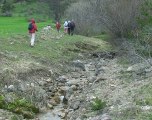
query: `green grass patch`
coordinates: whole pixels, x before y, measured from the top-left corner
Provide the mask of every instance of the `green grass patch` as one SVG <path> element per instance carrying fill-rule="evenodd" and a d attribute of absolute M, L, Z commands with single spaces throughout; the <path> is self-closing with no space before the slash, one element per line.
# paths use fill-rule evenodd
<path fill-rule="evenodd" d="M 106 106 L 106 102 L 103 101 L 97 97 L 97 98 L 94 99 L 91 103 L 91 109 L 94 111 L 99 110 L 103 110 Z"/>
<path fill-rule="evenodd" d="M 24 99 L 17 99 L 12 102 L 7 103 L 5 100 L 5 97 L 1 95 L 0 98 L 0 107 L 1 109 L 5 109 L 10 111 L 14 113 L 23 115 L 24 119 L 25 118 L 31 119 L 35 117 L 33 116 L 38 113 L 39 113 L 39 108 L 38 108 L 31 103 L 27 101 L 27 100 L 23 98 Z"/>
<path fill-rule="evenodd" d="M 94 38 L 101 39 L 105 41 L 109 40 L 110 38 L 111 37 L 107 34 L 100 34 L 102 35 L 94 36 L 93 35 Z"/>
<path fill-rule="evenodd" d="M 0 36 L 6 37 L 10 37 L 15 35 L 17 34 L 21 34 L 23 35 L 28 34 L 28 25 L 29 23 L 27 19 L 23 17 L 0 17 Z M 47 20 L 49 21 L 44 22 L 36 23 L 38 27 L 38 29 L 42 29 L 43 27 L 49 25 L 47 24 L 51 24 L 52 25 L 51 21 Z"/>
<path fill-rule="evenodd" d="M 138 105 L 143 106 L 148 106 L 146 105 L 151 106 L 152 106 L 152 87 L 151 83 L 142 87 L 141 88 L 138 92 L 139 96 L 138 95 L 135 99 L 135 103 Z"/>
<path fill-rule="evenodd" d="M 49 21 L 37 23 L 38 29 L 39 30 L 36 34 L 36 39 L 34 48 L 30 48 L 30 40 L 27 28 L 29 23 L 27 21 L 24 17 L 0 17 L 0 28 L 0 36 L 4 36 L 0 38 L 0 43 L 1 41 L 0 47 L 0 51 L 3 52 L 9 52 L 19 57 L 24 57 L 25 53 L 26 55 L 26 59 L 30 57 L 35 58 L 38 60 L 37 58 L 45 59 L 50 61 L 57 62 L 65 61 L 70 60 L 78 56 L 79 53 L 100 51 L 105 50 L 103 51 L 111 50 L 111 46 L 106 42 L 100 39 L 92 38 L 76 35 L 73 36 L 65 35 L 59 39 L 48 37 L 46 40 L 42 39 L 42 35 L 41 31 L 43 27 L 48 25 L 49 24 L 51 25 L 54 30 L 51 30 L 50 33 L 46 33 L 50 36 L 54 36 L 57 37 L 63 34 L 63 33 L 62 29 L 60 33 L 57 33 L 57 32 L 55 28 L 55 24 Z"/>

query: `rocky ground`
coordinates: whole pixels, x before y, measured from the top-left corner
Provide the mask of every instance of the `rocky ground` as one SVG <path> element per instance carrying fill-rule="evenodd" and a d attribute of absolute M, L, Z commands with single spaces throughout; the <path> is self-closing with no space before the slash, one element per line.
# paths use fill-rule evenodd
<path fill-rule="evenodd" d="M 67 64 L 63 64 L 59 66 L 53 66 L 50 64 L 43 64 L 37 61 L 37 62 L 32 59 L 27 60 L 23 59 L 16 61 L 14 55 L 7 53 L 0 52 L 0 77 L 1 87 L 0 85 L 1 93 L 5 98 L 5 101 L 9 103 L 10 102 L 14 101 L 15 97 L 25 98 L 29 100 L 37 106 L 40 110 L 40 114 L 35 115 L 35 120 L 102 120 L 147 120 L 151 117 L 146 116 L 149 115 L 152 110 L 151 93 L 145 95 L 145 88 L 151 89 L 152 68 L 150 64 L 152 60 L 144 61 L 139 62 L 141 63 L 131 64 L 120 64 L 120 60 L 122 56 L 115 52 L 103 52 L 80 54 L 82 59 L 77 59 Z M 6 110 L 0 109 L 0 120 L 20 120 L 24 119 L 22 115 L 18 115 L 13 113 Z M 102 101 L 106 104 L 102 109 L 98 110 L 93 110 L 91 104 L 97 98 Z M 62 72 L 58 70 L 62 68 Z M 146 101 L 146 103 L 142 101 Z"/>

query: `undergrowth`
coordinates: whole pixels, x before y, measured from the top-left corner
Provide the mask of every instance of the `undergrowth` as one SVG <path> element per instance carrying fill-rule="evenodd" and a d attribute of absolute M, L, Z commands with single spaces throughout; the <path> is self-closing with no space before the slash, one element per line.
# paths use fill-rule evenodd
<path fill-rule="evenodd" d="M 1 95 L 0 98 L 0 107 L 1 109 L 5 109 L 10 111 L 14 113 L 23 115 L 24 119 L 25 118 L 31 119 L 35 117 L 33 116 L 38 113 L 39 113 L 39 108 L 38 108 L 34 105 L 25 99 L 24 98 L 20 99 L 15 99 L 15 100 L 11 102 L 7 102 L 5 101 L 5 97 Z"/>

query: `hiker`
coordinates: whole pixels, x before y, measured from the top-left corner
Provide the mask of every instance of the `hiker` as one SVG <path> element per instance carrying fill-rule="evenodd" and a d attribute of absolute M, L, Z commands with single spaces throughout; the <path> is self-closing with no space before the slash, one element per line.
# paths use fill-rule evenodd
<path fill-rule="evenodd" d="M 73 35 L 75 27 L 75 24 L 73 20 L 71 22 L 71 35 Z"/>
<path fill-rule="evenodd" d="M 56 22 L 56 28 L 59 33 L 61 25 L 59 22 Z"/>
<path fill-rule="evenodd" d="M 32 48 L 34 46 L 35 38 L 35 32 L 38 31 L 37 26 L 34 19 L 31 19 L 30 23 L 28 27 L 28 28 L 31 38 L 30 44 Z"/>
<path fill-rule="evenodd" d="M 64 23 L 64 33 L 67 33 L 68 29 L 68 22 L 66 20 Z"/>
<path fill-rule="evenodd" d="M 68 21 L 68 33 L 70 36 L 71 32 L 71 21 Z"/>

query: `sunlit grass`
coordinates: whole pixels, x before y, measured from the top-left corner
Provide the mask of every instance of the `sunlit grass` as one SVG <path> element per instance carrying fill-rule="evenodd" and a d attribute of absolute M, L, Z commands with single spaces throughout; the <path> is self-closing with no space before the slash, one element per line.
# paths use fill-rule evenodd
<path fill-rule="evenodd" d="M 16 34 L 27 34 L 28 32 L 28 28 L 27 30 L 29 22 L 23 17 L 0 17 L 0 35 L 1 37 L 6 36 L 4 37 L 10 36 Z M 48 23 L 51 21 L 48 20 L 49 21 L 37 23 L 38 29 L 40 29 L 45 26 L 52 23 Z"/>
<path fill-rule="evenodd" d="M 19 55 L 24 53 L 37 58 L 42 58 L 47 59 L 53 61 L 68 60 L 76 57 L 81 52 L 89 52 L 105 50 L 109 50 L 110 46 L 107 42 L 103 41 L 100 39 L 92 38 L 76 35 L 73 36 L 65 35 L 59 39 L 47 38 L 49 39 L 43 40 L 41 37 L 41 31 L 43 27 L 49 25 L 47 24 L 51 24 L 51 27 L 55 30 L 51 31 L 50 30 L 50 35 L 57 36 L 63 34 L 63 30 L 58 34 L 56 30 L 55 29 L 55 23 L 52 23 L 49 21 L 37 23 L 38 29 L 39 30 L 36 34 L 36 39 L 34 48 L 30 48 L 30 40 L 27 28 L 29 23 L 28 22 L 25 18 L 21 17 L 0 17 L 0 51 L 3 52 L 10 52 L 16 55 Z M 82 44 L 82 46 L 87 45 L 83 48 L 80 48 L 75 44 Z M 91 47 L 93 48 L 88 48 Z"/>

